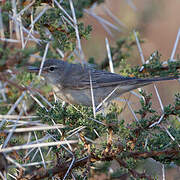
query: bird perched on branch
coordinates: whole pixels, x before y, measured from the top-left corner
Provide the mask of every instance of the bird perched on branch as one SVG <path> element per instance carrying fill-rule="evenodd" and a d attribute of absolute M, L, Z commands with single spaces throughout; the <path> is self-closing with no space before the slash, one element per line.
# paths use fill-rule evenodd
<path fill-rule="evenodd" d="M 64 101 L 72 104 L 76 104 L 88 106 L 92 106 L 92 93 L 93 97 L 96 107 L 104 101 L 110 101 L 123 94 L 134 89 L 150 84 L 155 81 L 160 81 L 177 79 L 179 77 L 168 77 L 146 78 L 142 79 L 133 77 L 125 77 L 118 74 L 107 72 L 108 71 L 97 70 L 85 65 L 77 64 L 71 64 L 67 62 L 61 60 L 57 60 L 51 59 L 53 60 L 45 60 L 42 70 L 42 75 L 52 86 L 58 98 Z M 38 72 L 40 68 L 34 67 L 29 67 L 30 72 Z"/>

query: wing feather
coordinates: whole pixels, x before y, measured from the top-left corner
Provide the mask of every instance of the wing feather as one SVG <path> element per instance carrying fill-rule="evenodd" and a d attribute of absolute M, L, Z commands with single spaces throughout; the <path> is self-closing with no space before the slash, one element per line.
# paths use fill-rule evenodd
<path fill-rule="evenodd" d="M 123 86 L 129 84 L 129 85 L 136 84 L 138 80 L 137 78 L 126 77 L 118 75 L 119 74 L 111 73 L 106 71 L 96 70 L 85 66 L 83 67 L 79 65 L 75 64 L 72 64 L 66 68 L 63 75 L 64 77 L 62 83 L 62 84 L 64 88 L 79 89 L 89 89 L 90 87 L 90 73 L 91 75 L 91 76 L 93 88 L 105 87 L 110 86 Z"/>

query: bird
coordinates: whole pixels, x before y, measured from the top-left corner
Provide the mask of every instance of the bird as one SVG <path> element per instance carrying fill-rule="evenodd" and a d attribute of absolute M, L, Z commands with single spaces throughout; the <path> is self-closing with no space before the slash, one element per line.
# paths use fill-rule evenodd
<path fill-rule="evenodd" d="M 94 100 L 94 104 L 96 107 L 104 101 L 109 102 L 123 94 L 134 89 L 144 86 L 148 85 L 156 81 L 160 81 L 177 79 L 179 77 L 171 76 L 165 77 L 145 78 L 127 77 L 117 74 L 102 70 L 98 70 L 87 65 L 69 63 L 65 61 L 54 59 L 49 59 L 44 62 L 41 75 L 47 80 L 47 82 L 51 84 L 54 91 L 57 97 L 66 102 L 75 105 L 93 106 L 92 99 L 92 95 Z M 41 69 L 38 67 L 32 67 L 32 66 L 28 68 L 30 72 L 37 72 Z"/>

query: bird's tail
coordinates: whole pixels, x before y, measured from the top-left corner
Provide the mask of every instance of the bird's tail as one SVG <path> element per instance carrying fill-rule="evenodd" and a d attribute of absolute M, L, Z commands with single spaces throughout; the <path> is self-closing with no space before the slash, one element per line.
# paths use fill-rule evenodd
<path fill-rule="evenodd" d="M 158 77 L 145 79 L 140 79 L 143 81 L 144 80 L 145 82 L 149 82 L 149 83 L 157 81 L 161 81 L 172 80 L 180 78 L 180 77 L 176 76 L 169 76 L 167 77 Z"/>
<path fill-rule="evenodd" d="M 177 76 L 169 76 L 167 77 L 162 77 L 150 78 L 138 79 L 134 79 L 133 81 L 133 79 L 127 82 L 127 83 L 129 86 L 128 85 L 128 90 L 132 90 L 140 87 L 145 86 L 157 81 L 163 81 L 170 80 L 174 80 L 180 78 Z"/>

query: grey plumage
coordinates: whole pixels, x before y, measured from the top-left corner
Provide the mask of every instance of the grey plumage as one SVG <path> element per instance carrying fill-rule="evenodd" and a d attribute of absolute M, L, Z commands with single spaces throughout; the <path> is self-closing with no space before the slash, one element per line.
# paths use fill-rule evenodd
<path fill-rule="evenodd" d="M 107 101 L 109 101 L 119 96 L 124 93 L 137 88 L 143 86 L 150 84 L 155 81 L 159 81 L 176 79 L 178 77 L 163 77 L 144 79 L 135 78 L 129 77 L 125 77 L 118 74 L 112 73 L 105 71 L 97 70 L 89 67 L 85 65 L 77 64 L 71 64 L 60 60 L 56 60 L 46 60 L 42 70 L 42 74 L 49 83 L 51 83 L 56 94 L 59 98 L 67 102 L 74 104 L 80 104 L 88 106 L 92 106 L 92 100 L 90 86 L 90 76 L 91 76 L 93 91 L 95 103 L 96 107 L 100 103 L 116 88 L 115 92 L 109 97 Z M 31 72 L 39 69 L 37 68 L 34 69 L 30 68 Z"/>

